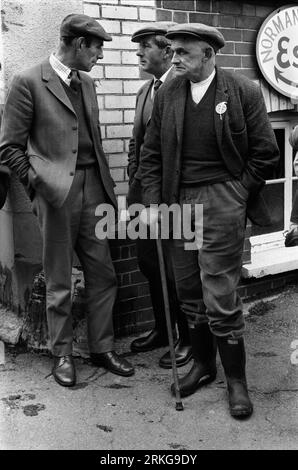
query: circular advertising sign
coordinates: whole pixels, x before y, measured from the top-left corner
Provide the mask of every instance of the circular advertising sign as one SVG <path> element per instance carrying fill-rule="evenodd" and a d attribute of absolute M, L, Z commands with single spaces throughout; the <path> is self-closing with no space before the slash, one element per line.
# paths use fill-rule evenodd
<path fill-rule="evenodd" d="M 256 49 L 258 63 L 262 73 L 267 81 L 280 93 L 295 100 L 298 100 L 298 5 L 287 5 L 275 11 L 264 21 L 258 34 Z"/>

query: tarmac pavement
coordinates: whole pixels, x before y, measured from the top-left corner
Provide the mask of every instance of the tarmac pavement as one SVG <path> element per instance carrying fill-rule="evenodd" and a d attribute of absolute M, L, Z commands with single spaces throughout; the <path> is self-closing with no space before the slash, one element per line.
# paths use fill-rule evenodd
<path fill-rule="evenodd" d="M 167 348 L 141 354 L 129 353 L 129 344 L 136 336 L 116 341 L 116 349 L 124 354 L 135 366 L 136 372 L 133 377 L 123 378 L 91 365 L 85 358 L 75 358 L 78 379 L 75 387 L 65 388 L 58 385 L 50 374 L 53 360 L 46 354 L 21 351 L 17 348 L 6 348 L 6 364 L 0 367 L 0 450 L 165 450 L 169 451 L 214 450 L 298 449 L 298 286 L 291 286 L 272 298 L 245 305 L 247 314 L 246 321 L 247 374 L 250 394 L 254 405 L 254 413 L 249 420 L 239 421 L 229 416 L 224 375 L 218 356 L 218 375 L 215 381 L 183 400 L 184 411 L 175 411 L 175 398 L 171 396 L 169 390 L 172 379 L 171 371 L 158 368 L 158 360 Z M 190 364 L 178 370 L 181 375 L 188 371 Z"/>

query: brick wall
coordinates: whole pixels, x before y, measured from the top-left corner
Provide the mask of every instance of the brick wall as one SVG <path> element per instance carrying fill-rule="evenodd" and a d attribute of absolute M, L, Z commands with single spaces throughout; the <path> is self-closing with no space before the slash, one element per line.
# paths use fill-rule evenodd
<path fill-rule="evenodd" d="M 256 60 L 255 46 L 257 33 L 261 25 L 266 17 L 279 6 L 288 4 L 292 2 L 264 0 L 247 2 L 231 1 L 199 0 L 157 0 L 157 20 L 174 21 L 179 23 L 188 22 L 195 22 L 204 23 L 218 28 L 222 33 L 226 41 L 226 45 L 219 53 L 217 57 L 217 64 L 222 67 L 234 70 L 243 74 L 252 79 L 257 79 L 261 77 Z"/>

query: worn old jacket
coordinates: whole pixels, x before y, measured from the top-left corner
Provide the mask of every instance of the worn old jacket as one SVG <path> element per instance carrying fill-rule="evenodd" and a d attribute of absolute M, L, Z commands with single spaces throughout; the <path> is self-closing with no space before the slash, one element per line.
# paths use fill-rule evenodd
<path fill-rule="evenodd" d="M 53 70 L 48 59 L 41 64 L 21 73 L 14 77 L 6 102 L 4 111 L 0 141 L 0 156 L 1 162 L 8 166 L 24 180 L 28 175 L 29 183 L 28 187 L 31 198 L 36 190 L 51 204 L 55 207 L 61 207 L 67 196 L 74 178 L 78 145 L 78 122 L 76 114 L 59 78 Z M 100 130 L 98 118 L 99 113 L 93 80 L 86 73 L 80 72 L 83 96 L 86 107 L 86 114 L 89 122 L 94 148 L 99 165 L 102 181 L 109 201 L 115 206 L 114 184 L 109 171 L 108 164 L 101 145 Z"/>
<path fill-rule="evenodd" d="M 234 178 L 239 179 L 249 192 L 249 197 L 247 207 L 247 215 L 254 223 L 265 225 L 270 223 L 270 217 L 263 198 L 260 192 L 266 179 L 271 178 L 279 158 L 279 152 L 274 133 L 270 124 L 261 91 L 257 85 L 245 77 L 217 68 L 216 78 L 217 82 L 214 109 L 214 120 L 216 136 L 219 150 L 228 170 Z M 147 130 L 142 150 L 141 163 L 143 198 L 145 205 L 164 203 L 169 204 L 179 202 L 179 193 L 181 169 L 184 115 L 188 85 L 187 80 L 176 78 L 167 85 L 163 86 L 157 95 L 155 100 L 150 124 Z M 222 114 L 217 112 L 219 103 L 226 104 L 221 106 Z"/>

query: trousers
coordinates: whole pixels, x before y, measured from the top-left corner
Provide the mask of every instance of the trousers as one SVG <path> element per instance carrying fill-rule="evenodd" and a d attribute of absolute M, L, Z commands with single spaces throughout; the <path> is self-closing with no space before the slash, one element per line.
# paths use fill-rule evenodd
<path fill-rule="evenodd" d="M 189 241 L 183 235 L 179 238 L 171 240 L 171 253 L 179 300 L 182 308 L 188 318 L 190 324 L 209 323 L 210 328 L 214 335 L 224 337 L 242 337 L 244 330 L 244 323 L 241 300 L 237 292 L 237 286 L 239 282 L 241 273 L 243 248 L 245 236 L 246 214 L 246 204 L 248 197 L 248 192 L 238 179 L 221 183 L 181 188 L 179 204 L 182 211 L 186 203 L 191 209 L 191 218 L 192 230 L 197 241 L 194 248 L 190 250 L 185 250 L 185 243 Z M 202 205 L 202 215 L 200 220 L 196 220 L 195 211 L 195 204 Z"/>
<path fill-rule="evenodd" d="M 73 336 L 71 306 L 71 280 L 74 249 L 77 254 L 82 266 L 85 282 L 85 294 L 86 316 L 89 348 L 91 353 L 101 353 L 110 351 L 114 349 L 113 309 L 117 291 L 117 281 L 111 258 L 109 245 L 107 239 L 99 240 L 94 233 L 97 220 L 95 210 L 98 205 L 107 201 L 105 196 L 98 168 L 95 165 L 89 168 L 76 170 L 72 186 L 65 202 L 61 208 L 54 208 L 37 191 L 33 201 L 33 211 L 38 217 L 43 243 L 43 263 L 46 283 L 47 301 L 47 317 L 49 333 L 53 355 L 60 356 L 71 354 Z"/>

